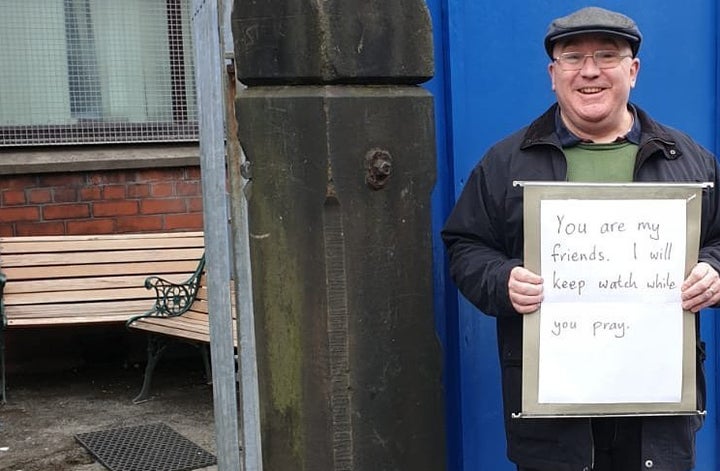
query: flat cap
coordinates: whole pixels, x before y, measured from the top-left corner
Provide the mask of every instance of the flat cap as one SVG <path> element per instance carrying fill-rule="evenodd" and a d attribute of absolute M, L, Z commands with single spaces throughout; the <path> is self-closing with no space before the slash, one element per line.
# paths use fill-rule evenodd
<path fill-rule="evenodd" d="M 606 34 L 618 37 L 628 41 L 634 58 L 637 54 L 642 40 L 642 36 L 635 22 L 625 15 L 598 7 L 586 7 L 566 16 L 553 20 L 549 26 L 544 41 L 544 45 L 547 53 L 552 59 L 552 51 L 555 44 L 558 40 L 581 34 L 596 33 Z"/>

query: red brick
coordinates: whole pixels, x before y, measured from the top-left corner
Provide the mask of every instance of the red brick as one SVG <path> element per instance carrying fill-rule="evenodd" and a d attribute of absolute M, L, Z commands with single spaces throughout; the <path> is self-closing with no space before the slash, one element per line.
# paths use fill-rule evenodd
<path fill-rule="evenodd" d="M 56 221 L 54 222 L 22 223 L 18 223 L 16 231 L 18 236 L 56 235 L 61 235 L 65 234 L 65 226 L 63 222 Z"/>
<path fill-rule="evenodd" d="M 166 168 L 162 169 L 155 169 L 138 171 L 136 177 L 138 182 L 149 181 L 177 181 L 183 179 L 183 172 L 182 168 Z"/>
<path fill-rule="evenodd" d="M 156 214 L 179 213 L 186 212 L 186 205 L 184 200 L 180 199 L 148 199 L 140 201 L 140 214 Z"/>
<path fill-rule="evenodd" d="M 126 187 L 123 185 L 108 185 L 103 188 L 103 193 L 104 199 L 108 200 L 123 199 L 126 197 Z"/>
<path fill-rule="evenodd" d="M 43 207 L 42 211 L 44 219 L 67 219 L 86 218 L 90 216 L 90 207 L 86 204 L 63 204 L 59 205 L 48 205 Z"/>
<path fill-rule="evenodd" d="M 202 212 L 203 210 L 203 201 L 201 197 L 196 197 L 198 198 L 188 198 L 186 199 L 188 208 L 188 212 Z"/>
<path fill-rule="evenodd" d="M 146 197 L 150 195 L 150 188 L 148 184 L 129 184 L 127 187 L 127 198 L 139 198 Z"/>
<path fill-rule="evenodd" d="M 82 188 L 80 191 L 80 201 L 93 201 L 102 199 L 102 192 L 100 187 L 94 186 L 92 187 Z"/>
<path fill-rule="evenodd" d="M 92 210 L 94 217 L 121 216 L 133 215 L 138 213 L 138 204 L 136 201 L 124 200 L 125 201 L 99 202 L 93 203 Z"/>
<path fill-rule="evenodd" d="M 0 178 L 0 190 L 13 189 L 19 190 L 20 189 L 34 188 L 38 186 L 38 178 L 35 176 L 7 176 Z"/>
<path fill-rule="evenodd" d="M 32 204 L 37 204 L 48 203 L 52 201 L 52 193 L 50 189 L 46 188 L 38 188 L 29 190 L 28 195 L 28 202 Z"/>
<path fill-rule="evenodd" d="M 201 195 L 201 186 L 199 182 L 176 182 L 176 194 L 179 196 L 197 196 Z"/>
<path fill-rule="evenodd" d="M 165 215 L 165 230 L 175 230 L 179 229 L 188 230 L 203 230 L 203 213 L 195 213 L 189 214 L 181 214 Z"/>
<path fill-rule="evenodd" d="M 5 237 L 15 236 L 13 229 L 14 225 L 10 224 L 4 224 L 0 225 L 0 236 Z"/>
<path fill-rule="evenodd" d="M 151 196 L 158 198 L 173 196 L 174 193 L 173 188 L 173 182 L 160 182 L 158 183 L 152 183 L 150 186 L 151 192 Z"/>
<path fill-rule="evenodd" d="M 159 231 L 163 230 L 163 217 L 160 215 L 154 216 L 122 217 L 116 219 L 116 228 L 117 232 L 125 233 L 130 232 L 136 232 L 143 233 L 141 232 Z"/>
<path fill-rule="evenodd" d="M 75 202 L 79 201 L 78 195 L 78 191 L 76 188 L 64 187 L 58 187 L 53 189 L 53 201 L 57 203 L 66 203 Z"/>
<path fill-rule="evenodd" d="M 4 206 L 23 205 L 27 203 L 25 191 L 21 190 L 7 190 L 2 192 L 2 205 Z"/>
<path fill-rule="evenodd" d="M 115 223 L 113 219 L 94 219 L 90 220 L 67 221 L 67 234 L 81 235 L 90 234 L 110 234 L 115 232 Z"/>
<path fill-rule="evenodd" d="M 39 207 L 35 206 L 26 206 L 24 207 L 4 208 L 0 209 L 0 220 L 5 224 L 17 221 L 28 221 L 39 220 L 40 212 Z"/>
<path fill-rule="evenodd" d="M 192 179 L 196 180 L 200 180 L 201 178 L 201 170 L 200 166 L 193 166 L 191 167 L 186 167 L 185 169 L 186 179 L 190 180 Z"/>
<path fill-rule="evenodd" d="M 125 171 L 103 171 L 88 175 L 88 184 L 100 186 L 111 184 L 125 183 L 129 181 L 133 181 L 133 174 Z"/>

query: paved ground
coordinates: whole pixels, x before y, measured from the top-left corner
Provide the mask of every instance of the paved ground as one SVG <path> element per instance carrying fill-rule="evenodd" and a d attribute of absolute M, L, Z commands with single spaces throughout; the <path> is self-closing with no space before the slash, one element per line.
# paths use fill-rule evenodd
<path fill-rule="evenodd" d="M 125 368 L 116 364 L 78 367 L 68 370 L 26 374 L 13 373 L 9 379 L 8 403 L 0 408 L 0 471 L 55 471 L 59 470 L 98 471 L 106 470 L 74 438 L 74 434 L 121 427 L 162 422 L 209 452 L 215 453 L 212 395 L 210 386 L 204 384 L 202 370 L 188 370 L 188 362 L 181 362 L 183 368 L 167 366 L 158 369 L 153 387 L 154 399 L 138 405 L 132 404 L 132 398 L 138 393 L 142 377 L 138 365 Z M 203 470 L 217 470 L 215 466 Z"/>

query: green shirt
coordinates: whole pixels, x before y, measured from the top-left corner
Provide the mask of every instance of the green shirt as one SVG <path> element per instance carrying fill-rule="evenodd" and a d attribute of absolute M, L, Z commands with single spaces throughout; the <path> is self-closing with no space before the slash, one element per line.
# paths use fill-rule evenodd
<path fill-rule="evenodd" d="M 567 163 L 567 181 L 574 182 L 589 182 L 620 183 L 632 181 L 636 155 L 638 146 L 628 141 L 603 144 L 589 143 L 580 143 L 574 146 L 563 149 Z"/>

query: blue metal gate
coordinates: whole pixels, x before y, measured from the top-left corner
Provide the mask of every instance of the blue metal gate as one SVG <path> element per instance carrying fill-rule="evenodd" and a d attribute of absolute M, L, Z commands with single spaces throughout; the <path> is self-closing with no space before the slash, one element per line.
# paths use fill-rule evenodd
<path fill-rule="evenodd" d="M 436 76 L 427 86 L 437 98 L 438 146 L 438 182 L 434 197 L 434 231 L 436 235 L 471 169 L 491 144 L 524 125 L 547 108 L 553 100 L 542 41 L 547 25 L 552 19 L 587 5 L 577 0 L 558 1 L 548 0 L 428 0 L 435 28 Z M 624 12 L 635 19 L 644 35 L 638 84 L 631 98 L 660 121 L 688 132 L 701 143 L 717 154 L 720 147 L 718 92 L 720 17 L 714 0 L 656 0 L 652 2 L 629 2 L 621 0 L 598 0 L 595 5 Z M 445 380 L 447 397 L 449 471 L 510 471 L 515 469 L 505 457 L 494 320 L 482 315 L 457 294 L 446 276 L 443 250 L 438 239 L 435 247 L 437 328 L 445 349 Z M 702 335 L 709 347 L 707 365 L 709 394 L 708 419 L 699 437 L 697 471 L 718 470 L 717 434 L 717 364 L 716 332 L 720 327 L 714 311 L 702 312 Z"/>

